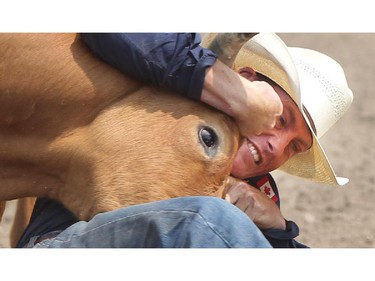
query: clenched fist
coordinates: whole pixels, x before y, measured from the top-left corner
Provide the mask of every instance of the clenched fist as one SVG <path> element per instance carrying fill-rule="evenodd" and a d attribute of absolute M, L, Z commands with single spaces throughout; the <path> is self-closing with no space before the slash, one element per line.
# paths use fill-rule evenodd
<path fill-rule="evenodd" d="M 241 69 L 237 72 L 227 67 L 218 60 L 207 72 L 201 97 L 201 101 L 214 107 L 232 117 L 236 123 L 242 136 L 258 135 L 263 132 L 274 127 L 277 119 L 282 113 L 283 109 L 283 105 L 278 94 L 274 82 L 261 80 L 267 80 L 252 69 L 248 67 Z"/>
<path fill-rule="evenodd" d="M 286 226 L 285 221 L 278 206 L 265 194 L 256 188 L 251 186 L 243 181 L 230 177 L 229 181 L 225 190 L 224 199 L 229 202 L 235 205 L 249 216 L 260 229 L 280 229 L 285 230 Z"/>

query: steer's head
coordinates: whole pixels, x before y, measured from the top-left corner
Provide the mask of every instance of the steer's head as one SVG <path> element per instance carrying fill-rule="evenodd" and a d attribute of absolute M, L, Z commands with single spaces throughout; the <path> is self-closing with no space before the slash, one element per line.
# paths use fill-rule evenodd
<path fill-rule="evenodd" d="M 146 87 L 107 108 L 87 128 L 82 128 L 73 134 L 75 148 L 66 186 L 69 192 L 64 192 L 71 197 L 65 200 L 80 218 L 87 219 L 95 213 L 114 209 L 120 207 L 180 196 L 205 195 L 217 195 L 227 180 L 239 143 L 239 132 L 232 119 L 224 114 L 205 105 L 176 95 L 163 92 L 156 92 L 150 88 Z M 79 193 L 85 195 L 84 200 L 81 195 L 71 195 Z"/>
<path fill-rule="evenodd" d="M 238 129 L 232 119 L 224 114 L 205 105 L 177 95 L 144 87 L 103 110 L 90 125 L 71 134 L 76 144 L 70 171 L 67 175 L 68 198 L 59 197 L 82 219 L 86 219 L 98 212 L 106 211 L 121 207 L 180 196 L 207 195 L 220 196 L 229 176 L 234 158 L 238 149 L 240 138 Z M 86 196 L 82 202 L 82 196 L 74 196 L 78 191 Z M 243 41 L 243 37 L 234 37 Z"/>

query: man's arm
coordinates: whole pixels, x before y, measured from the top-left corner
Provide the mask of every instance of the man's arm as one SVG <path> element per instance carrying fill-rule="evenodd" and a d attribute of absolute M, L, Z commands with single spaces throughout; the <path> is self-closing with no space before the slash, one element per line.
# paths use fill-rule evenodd
<path fill-rule="evenodd" d="M 200 100 L 206 69 L 211 66 L 216 62 L 217 56 L 211 51 L 200 46 L 201 40 L 199 34 L 189 33 L 90 33 L 86 34 L 81 34 L 81 38 L 88 45 L 92 52 L 111 65 L 118 69 L 122 72 L 139 80 L 156 86 L 171 90 L 197 100 Z"/>
<path fill-rule="evenodd" d="M 222 63 L 218 61 L 216 54 L 200 45 L 201 40 L 199 34 L 191 33 L 108 33 L 81 34 L 82 39 L 97 56 L 126 74 L 147 83 L 174 91 L 212 106 L 234 118 L 240 130 L 241 134 L 245 136 L 256 133 L 260 133 L 264 130 L 274 126 L 276 118 L 282 111 L 282 104 L 277 94 L 271 86 L 264 82 L 257 81 L 251 82 L 244 78 Z"/>

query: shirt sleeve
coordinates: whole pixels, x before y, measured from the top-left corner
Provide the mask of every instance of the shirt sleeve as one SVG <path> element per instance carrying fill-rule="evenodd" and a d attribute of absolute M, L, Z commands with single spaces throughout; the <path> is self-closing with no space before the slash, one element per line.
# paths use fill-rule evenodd
<path fill-rule="evenodd" d="M 272 229 L 261 230 L 263 234 L 267 239 L 269 241 L 273 248 L 309 248 L 308 246 L 301 243 L 294 239 L 299 235 L 299 229 L 297 225 L 297 224 L 292 221 L 285 220 L 286 222 L 286 229 L 284 230 Z"/>
<path fill-rule="evenodd" d="M 187 96 L 194 99 L 199 100 L 201 96 L 205 75 L 206 69 L 214 64 L 217 58 L 216 54 L 200 45 L 201 39 L 199 34 L 195 33 L 85 33 L 80 36 L 94 54 L 95 54 L 105 61 L 125 74 L 156 86 L 171 90 Z"/>

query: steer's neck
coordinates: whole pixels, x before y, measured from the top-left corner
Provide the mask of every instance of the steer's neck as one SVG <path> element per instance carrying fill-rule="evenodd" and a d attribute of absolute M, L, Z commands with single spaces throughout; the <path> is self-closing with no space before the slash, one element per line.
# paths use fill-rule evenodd
<path fill-rule="evenodd" d="M 6 191 L 14 190 L 23 185 L 36 185 L 38 189 L 47 186 L 58 186 L 58 179 L 47 176 L 38 170 L 50 155 L 52 146 L 61 138 L 90 124 L 103 109 L 139 88 L 141 84 L 123 75 L 119 72 L 93 56 L 76 34 L 8 34 L 2 33 L 0 37 L 0 53 L 2 58 L 0 62 L 0 188 L 6 188 Z M 50 163 L 57 169 L 60 163 Z M 52 172 L 54 167 L 49 167 Z"/>
<path fill-rule="evenodd" d="M 22 132 L 33 130 L 43 130 L 49 134 L 57 133 L 67 126 L 81 126 L 94 118 L 98 112 L 116 100 L 138 88 L 140 84 L 124 76 L 120 73 L 94 57 L 75 34 L 2 34 L 0 42 L 0 52 L 3 58 L 0 64 L 1 79 L 0 84 L 0 126 L 9 127 Z"/>

